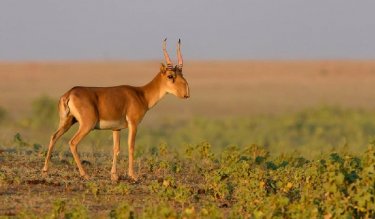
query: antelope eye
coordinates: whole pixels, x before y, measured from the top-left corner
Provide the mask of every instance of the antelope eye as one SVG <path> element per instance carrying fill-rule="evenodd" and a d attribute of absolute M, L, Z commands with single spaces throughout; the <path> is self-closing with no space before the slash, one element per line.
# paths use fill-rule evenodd
<path fill-rule="evenodd" d="M 173 75 L 168 75 L 169 80 L 170 79 L 173 79 L 174 78 Z"/>

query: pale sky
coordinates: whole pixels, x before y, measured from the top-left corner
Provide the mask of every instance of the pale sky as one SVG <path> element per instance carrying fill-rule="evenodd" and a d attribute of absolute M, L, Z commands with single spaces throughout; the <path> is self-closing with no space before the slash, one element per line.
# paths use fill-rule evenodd
<path fill-rule="evenodd" d="M 102 59 L 127 60 L 162 60 L 161 42 L 164 37 L 168 37 L 169 54 L 174 57 L 177 38 L 182 38 L 182 51 L 186 60 L 249 59 L 375 59 L 375 0 L 256 0 L 230 1 L 187 0 L 183 1 L 173 0 L 63 0 L 0 0 L 0 61 L 15 60 L 94 60 Z"/>

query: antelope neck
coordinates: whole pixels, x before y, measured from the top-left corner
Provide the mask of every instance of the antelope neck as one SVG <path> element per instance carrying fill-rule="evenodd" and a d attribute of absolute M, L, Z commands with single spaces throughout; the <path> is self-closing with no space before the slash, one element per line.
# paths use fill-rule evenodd
<path fill-rule="evenodd" d="M 158 73 L 152 81 L 140 88 L 142 90 L 148 109 L 152 108 L 153 106 L 157 104 L 159 100 L 163 98 L 163 97 L 166 93 L 165 89 L 163 89 L 162 84 L 161 82 L 162 78 L 160 73 Z"/>

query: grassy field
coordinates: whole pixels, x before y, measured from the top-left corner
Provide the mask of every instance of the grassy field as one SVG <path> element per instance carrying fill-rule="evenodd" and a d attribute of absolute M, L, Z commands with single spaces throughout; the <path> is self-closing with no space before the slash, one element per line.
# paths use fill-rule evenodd
<path fill-rule="evenodd" d="M 159 67 L 157 62 L 83 62 L 61 63 L 0 63 L 0 216 L 28 218 L 32 217 L 61 218 L 232 218 L 330 218 L 352 217 L 357 218 L 375 218 L 375 172 L 375 100 L 375 61 L 223 61 L 219 62 L 191 62 L 186 64 L 185 75 L 190 84 L 192 98 L 186 101 L 169 96 L 152 109 L 141 124 L 136 143 L 136 170 L 140 181 L 134 182 L 126 178 L 127 159 L 126 130 L 122 133 L 119 169 L 121 178 L 117 184 L 110 181 L 112 140 L 111 131 L 94 131 L 80 144 L 79 149 L 84 164 L 92 178 L 86 182 L 80 178 L 67 144 L 77 127 L 73 127 L 56 145 L 49 174 L 41 174 L 47 143 L 57 124 L 56 106 L 58 97 L 74 85 L 105 86 L 124 84 L 142 85 L 151 79 Z"/>

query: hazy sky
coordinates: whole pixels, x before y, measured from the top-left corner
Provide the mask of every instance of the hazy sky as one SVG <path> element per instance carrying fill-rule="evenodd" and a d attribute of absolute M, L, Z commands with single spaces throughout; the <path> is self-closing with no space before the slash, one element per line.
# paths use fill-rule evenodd
<path fill-rule="evenodd" d="M 169 0 L 127 0 L 11 0 L 0 0 L 0 60 L 30 60 L 121 59 L 162 59 L 161 42 L 164 37 L 168 37 L 170 55 L 174 57 L 176 40 L 181 37 L 183 43 L 182 48 L 185 59 L 301 59 L 375 59 L 375 0 L 265 0 L 229 1 L 187 0 L 183 1 Z"/>

